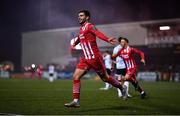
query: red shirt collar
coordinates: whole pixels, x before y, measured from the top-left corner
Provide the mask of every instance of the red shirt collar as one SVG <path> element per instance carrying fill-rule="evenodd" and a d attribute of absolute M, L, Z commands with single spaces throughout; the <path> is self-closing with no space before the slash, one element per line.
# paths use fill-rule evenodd
<path fill-rule="evenodd" d="M 81 25 L 83 26 L 85 25 L 90 22 L 86 22 Z"/>

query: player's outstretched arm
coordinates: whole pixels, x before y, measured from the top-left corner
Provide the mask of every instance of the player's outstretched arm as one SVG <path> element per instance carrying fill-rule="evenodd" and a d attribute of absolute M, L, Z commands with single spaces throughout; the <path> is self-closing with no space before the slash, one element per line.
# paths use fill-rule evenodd
<path fill-rule="evenodd" d="M 115 38 L 109 38 L 106 36 L 101 32 L 93 25 L 90 25 L 89 27 L 89 31 L 96 35 L 97 37 L 105 41 L 114 45 L 118 42 L 117 41 Z"/>
<path fill-rule="evenodd" d="M 132 47 L 133 52 L 139 54 L 141 58 L 141 62 L 145 65 L 145 57 L 144 52 L 141 51 L 137 49 L 133 48 Z"/>
<path fill-rule="evenodd" d="M 119 42 L 115 39 L 117 38 L 109 38 L 109 43 L 113 44 L 114 45 L 118 43 Z"/>

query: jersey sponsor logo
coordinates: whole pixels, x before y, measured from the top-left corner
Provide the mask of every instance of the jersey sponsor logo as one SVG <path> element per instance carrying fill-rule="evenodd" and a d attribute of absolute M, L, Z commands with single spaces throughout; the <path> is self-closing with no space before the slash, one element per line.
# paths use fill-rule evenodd
<path fill-rule="evenodd" d="M 84 31 L 88 28 L 88 24 L 90 23 L 86 23 L 82 28 L 82 31 Z"/>
<path fill-rule="evenodd" d="M 129 55 L 128 54 L 122 55 L 124 54 L 120 55 L 125 59 L 129 58 Z"/>
<path fill-rule="evenodd" d="M 81 39 L 85 39 L 84 34 L 80 34 L 79 37 Z"/>

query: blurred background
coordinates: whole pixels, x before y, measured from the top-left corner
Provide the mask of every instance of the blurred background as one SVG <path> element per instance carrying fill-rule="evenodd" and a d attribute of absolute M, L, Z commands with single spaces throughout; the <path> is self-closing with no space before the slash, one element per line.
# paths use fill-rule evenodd
<path fill-rule="evenodd" d="M 134 1 L 128 0 L 79 0 L 77 1 L 69 0 L 13 0 L 15 1 L 8 0 L 1 0 L 0 5 L 0 77 L 5 78 L 44 78 L 48 76 L 48 68 L 51 64 L 55 67 L 56 77 L 58 79 L 71 79 L 73 72 L 81 54 L 81 49 L 73 50 L 70 49 L 70 45 L 75 37 L 78 35 L 79 27 L 77 20 L 77 13 L 79 10 L 86 9 L 90 11 L 92 16 L 91 22 L 96 25 L 98 29 L 99 29 L 108 36 L 116 37 L 122 36 L 127 37 L 130 41 L 130 45 L 142 50 L 145 54 L 147 62 L 147 66 L 139 65 L 139 79 L 147 79 L 155 81 L 180 81 L 180 12 L 179 14 L 180 8 L 177 0 L 160 0 L 156 1 L 152 0 L 138 0 Z M 97 39 L 99 47 L 102 52 L 108 50 L 112 52 L 114 46 L 98 40 Z M 87 78 L 92 77 L 92 73 L 88 73 Z"/>

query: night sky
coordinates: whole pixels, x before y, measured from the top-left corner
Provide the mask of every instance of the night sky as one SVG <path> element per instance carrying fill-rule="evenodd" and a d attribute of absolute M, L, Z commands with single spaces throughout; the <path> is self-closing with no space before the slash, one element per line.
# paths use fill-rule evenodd
<path fill-rule="evenodd" d="M 21 57 L 21 33 L 28 31 L 44 29 L 50 29 L 66 27 L 78 26 L 77 19 L 77 12 L 82 9 L 86 9 L 90 11 L 92 15 L 92 22 L 96 24 L 104 24 L 124 22 L 142 21 L 163 19 L 180 18 L 180 5 L 177 0 L 1 0 L 0 3 L 0 58 L 0 62 L 8 60 L 14 62 L 17 69 L 20 69 Z"/>

